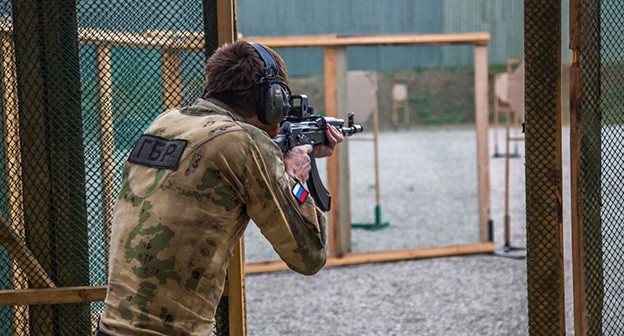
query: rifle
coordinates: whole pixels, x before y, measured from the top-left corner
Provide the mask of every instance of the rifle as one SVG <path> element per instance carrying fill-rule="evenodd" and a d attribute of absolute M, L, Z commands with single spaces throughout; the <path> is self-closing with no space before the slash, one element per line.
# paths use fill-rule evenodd
<path fill-rule="evenodd" d="M 315 115 L 313 107 L 309 106 L 307 96 L 305 95 L 292 95 L 289 100 L 289 107 L 286 115 L 280 123 L 280 133 L 273 140 L 284 154 L 297 146 L 307 144 L 313 145 L 325 143 L 327 141 L 325 131 L 328 125 L 334 126 L 346 136 L 362 132 L 363 127 L 354 123 L 354 113 L 348 113 L 347 127 L 344 120 L 331 117 L 325 117 L 321 115 Z M 318 172 L 314 155 L 310 152 L 311 164 L 311 170 L 307 183 L 310 193 L 322 211 L 329 211 L 331 202 L 330 194 L 323 184 Z"/>

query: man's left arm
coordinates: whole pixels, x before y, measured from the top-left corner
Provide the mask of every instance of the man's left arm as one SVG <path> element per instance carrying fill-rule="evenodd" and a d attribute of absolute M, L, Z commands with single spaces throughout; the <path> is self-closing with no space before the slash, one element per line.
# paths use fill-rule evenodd
<path fill-rule="evenodd" d="M 326 221 L 323 214 L 309 194 L 304 184 L 297 179 L 287 174 L 279 148 L 265 134 L 262 138 L 257 134 L 252 134 L 248 144 L 249 151 L 246 160 L 247 181 L 246 186 L 247 212 L 264 236 L 271 244 L 280 257 L 292 270 L 305 275 L 315 274 L 325 265 L 327 252 L 326 247 Z"/>

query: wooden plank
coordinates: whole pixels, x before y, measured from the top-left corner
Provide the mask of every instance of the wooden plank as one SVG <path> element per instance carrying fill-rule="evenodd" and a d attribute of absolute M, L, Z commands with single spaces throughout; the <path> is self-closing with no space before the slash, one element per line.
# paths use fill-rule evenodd
<path fill-rule="evenodd" d="M 114 204 L 117 193 L 115 182 L 114 162 L 115 157 L 114 146 L 114 134 L 113 111 L 111 59 L 110 45 L 101 44 L 96 48 L 96 66 L 98 89 L 98 109 L 99 121 L 101 174 L 103 209 L 103 236 L 107 246 L 109 243 L 109 234 L 111 230 Z"/>
<path fill-rule="evenodd" d="M 166 48 L 161 57 L 162 81 L 163 94 L 164 100 L 163 107 L 165 110 L 176 107 L 180 107 L 182 104 L 180 63 L 180 58 L 179 51 L 171 48 Z"/>
<path fill-rule="evenodd" d="M 488 64 L 487 55 L 488 51 L 487 46 L 478 45 L 474 47 L 474 70 L 475 100 L 475 115 L 477 134 L 477 157 L 479 208 L 479 225 L 480 241 L 485 242 L 489 241 L 490 206 L 489 162 L 488 145 L 488 134 L 489 130 L 488 121 L 489 112 L 488 101 Z"/>
<path fill-rule="evenodd" d="M 23 202 L 22 190 L 21 161 L 21 153 L 19 133 L 19 111 L 16 83 L 17 85 L 14 50 L 9 34 L 1 34 L 1 54 L 3 57 L 2 78 L 3 92 L 3 103 L 2 110 L 4 114 L 5 123 L 4 128 L 5 135 L 4 142 L 7 146 L 5 167 L 8 169 L 9 199 L 9 217 L 16 233 L 22 237 L 24 233 L 22 204 Z"/>
<path fill-rule="evenodd" d="M 15 263 L 26 276 L 31 283 L 35 283 L 53 288 L 56 286 L 47 273 L 33 254 L 28 248 L 21 237 L 14 231 L 11 225 L 4 217 L 0 216 L 0 243 L 9 253 L 15 262 Z M 24 283 L 20 283 L 16 288 L 20 288 Z"/>
<path fill-rule="evenodd" d="M 334 210 L 339 211 L 339 221 L 337 241 L 338 245 L 338 254 L 340 255 L 351 252 L 351 225 L 350 178 L 349 155 L 349 141 L 350 137 L 345 137 L 344 141 L 336 147 L 336 153 L 328 158 L 328 164 L 336 165 L 337 175 L 332 176 L 328 176 L 328 184 L 331 186 L 332 198 L 337 199 L 339 206 Z M 347 121 L 348 117 L 347 104 L 348 99 L 347 86 L 347 71 L 348 71 L 346 47 L 341 47 L 336 48 L 336 81 L 335 86 L 337 98 L 336 100 L 337 106 L 337 118 Z"/>
<path fill-rule="evenodd" d="M 329 257 L 336 257 L 341 255 L 339 240 L 340 232 L 338 228 L 340 221 L 340 207 L 341 209 L 340 199 L 335 194 L 338 189 L 336 183 L 338 175 L 338 166 L 336 157 L 333 155 L 327 159 L 327 178 L 329 182 L 327 187 L 332 196 L 331 205 L 331 209 L 327 215 L 328 220 L 327 229 L 329 253 Z M 325 115 L 329 117 L 334 117 L 338 115 L 336 82 L 337 72 L 337 50 L 334 48 L 325 48 L 324 53 L 324 77 Z M 336 150 L 339 151 L 338 147 Z"/>
<path fill-rule="evenodd" d="M 366 35 L 336 35 L 336 34 L 277 37 L 249 36 L 240 39 L 258 42 L 272 48 L 297 47 L 353 46 L 402 45 L 448 45 L 461 44 L 484 45 L 489 44 L 490 36 L 489 32 L 474 32 L 470 33 L 442 34 L 410 34 Z M 147 31 L 143 33 L 137 33 L 88 28 L 78 28 L 79 41 L 88 44 L 99 44 L 106 43 L 111 45 L 140 47 L 171 48 L 190 50 L 200 50 L 204 48 L 203 42 L 198 42 L 198 37 L 202 38 L 203 34 L 195 32 L 163 31 Z M 235 11 L 235 4 L 232 9 L 228 9 L 228 4 L 223 4 L 225 11 L 230 10 Z M 222 3 L 231 2 L 226 0 L 219 0 L 218 7 Z M 13 28 L 9 25 L 4 30 L 9 32 Z M 218 37 L 225 40 L 229 34 Z M 221 23 L 224 27 L 228 27 L 227 23 Z M 175 39 L 185 38 L 188 40 L 172 40 Z M 232 35 L 236 37 L 235 30 Z"/>
<path fill-rule="evenodd" d="M 328 214 L 328 234 L 329 256 L 338 257 L 350 251 L 351 245 L 350 229 L 351 224 L 350 211 L 350 202 L 348 162 L 348 138 L 343 143 L 337 146 L 333 155 L 327 158 L 327 176 L 328 190 L 331 196 L 331 208 Z M 346 78 L 347 74 L 346 47 L 327 47 L 324 51 L 324 70 L 325 116 L 346 119 Z"/>
<path fill-rule="evenodd" d="M 485 45 L 489 43 L 490 39 L 490 34 L 486 32 L 477 32 L 473 33 L 443 34 L 415 34 L 371 35 L 324 35 L 302 36 L 272 37 L 248 37 L 242 38 L 245 40 L 258 42 L 273 48 L 290 47 L 295 47 L 354 46 L 373 46 L 396 45 L 437 45 L 468 44 Z"/>
<path fill-rule="evenodd" d="M 23 205 L 21 162 L 21 152 L 19 134 L 19 109 L 18 102 L 16 70 L 14 49 L 10 34 L 2 32 L 1 37 L 0 52 L 3 60 L 2 69 L 3 101 L 2 110 L 4 114 L 4 127 L 5 137 L 4 141 L 6 148 L 4 168 L 6 167 L 8 174 L 8 209 L 11 233 L 18 237 L 25 237 Z M 13 307 L 12 324 L 17 334 L 29 335 L 28 323 L 29 319 L 29 308 L 25 306 Z M 11 282 L 14 289 L 26 288 L 28 280 L 24 272 L 16 263 L 11 263 Z"/>
<path fill-rule="evenodd" d="M 237 2 L 236 0 L 217 0 L 217 29 L 218 41 L 219 45 L 221 45 L 235 41 L 237 38 L 237 31 L 236 18 L 237 14 L 236 10 Z"/>
<path fill-rule="evenodd" d="M 151 47 L 163 49 L 171 44 L 170 38 L 179 38 L 183 37 L 191 39 L 196 38 L 197 32 L 161 31 L 155 31 L 151 30 L 141 33 L 130 32 L 91 28 L 78 27 L 77 29 L 79 42 L 87 44 L 99 45 L 104 44 L 120 46 L 139 47 Z M 0 30 L 9 33 L 13 31 L 13 26 L 11 22 L 2 22 L 2 26 Z"/>
<path fill-rule="evenodd" d="M 570 151 L 571 229 L 572 259 L 574 318 L 574 330 L 576 335 L 587 335 L 588 326 L 586 288 L 586 283 L 582 265 L 584 256 L 583 231 L 582 226 L 583 220 L 580 197 L 581 193 L 580 187 L 581 175 L 580 165 L 582 132 L 581 105 L 581 85 L 579 60 L 580 48 L 580 27 L 581 23 L 580 12 L 580 0 L 570 0 L 570 47 L 572 54 L 570 69 Z"/>
<path fill-rule="evenodd" d="M 569 0 L 569 30 L 569 48 L 572 52 L 572 63 L 574 63 L 574 52 L 578 52 L 580 47 L 581 39 L 581 20 L 580 16 L 582 11 L 581 10 L 581 0 Z"/>
<path fill-rule="evenodd" d="M 437 247 L 420 248 L 399 250 L 368 253 L 348 253 L 339 258 L 333 257 L 328 258 L 326 267 L 385 262 L 408 260 L 427 258 L 465 255 L 491 253 L 495 250 L 492 242 L 463 245 L 456 245 Z M 246 264 L 246 273 L 249 274 L 288 270 L 287 264 L 280 260 Z"/>
<path fill-rule="evenodd" d="M 166 38 L 156 38 L 145 34 L 120 31 L 114 31 L 101 29 L 85 28 L 78 28 L 79 40 L 81 43 L 98 45 L 103 43 L 111 45 L 137 47 L 152 47 L 162 49 L 166 48 L 170 44 L 170 40 Z"/>
<path fill-rule="evenodd" d="M 229 335 L 238 335 L 242 336 L 246 335 L 246 313 L 245 290 L 245 285 L 244 276 L 245 272 L 244 249 L 244 240 L 242 237 L 234 250 L 235 252 L 229 262 L 227 277 L 227 284 L 225 293 L 228 298 Z"/>
<path fill-rule="evenodd" d="M 247 335 L 246 324 L 245 280 L 244 277 L 245 272 L 244 251 L 244 238 L 243 236 L 233 250 L 233 254 L 229 261 L 227 272 L 227 292 L 225 292 L 228 298 L 228 313 L 229 335 L 234 336 L 243 336 Z M 218 46 L 235 41 L 237 36 L 236 31 L 236 0 L 217 0 L 217 24 Z"/>
<path fill-rule="evenodd" d="M 67 304 L 86 303 L 104 300 L 106 293 L 106 286 L 99 286 L 95 287 L 87 286 L 80 286 L 76 287 L 70 287 L 43 289 L 6 290 L 0 291 L 0 306 L 27 305 L 40 305 Z"/>

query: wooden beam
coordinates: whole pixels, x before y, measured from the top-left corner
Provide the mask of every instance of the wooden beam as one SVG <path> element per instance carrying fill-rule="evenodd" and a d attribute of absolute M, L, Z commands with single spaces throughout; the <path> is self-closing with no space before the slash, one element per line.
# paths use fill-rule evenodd
<path fill-rule="evenodd" d="M 27 305 L 40 305 L 67 304 L 86 303 L 104 300 L 106 293 L 106 286 L 100 286 L 96 287 L 88 286 L 81 286 L 77 287 L 70 287 L 43 289 L 0 290 L 0 306 Z"/>
<path fill-rule="evenodd" d="M 244 249 L 244 241 L 242 238 L 234 249 L 235 252 L 229 262 L 226 287 L 224 291 L 227 297 L 228 305 L 229 335 L 236 335 L 243 336 L 247 334 L 246 327 L 246 313 L 245 290 L 245 285 L 244 276 L 245 272 Z"/>
<path fill-rule="evenodd" d="M 525 4 L 524 28 L 525 46 L 525 90 L 524 94 L 526 117 L 525 135 L 526 139 L 525 160 L 526 190 L 527 279 L 528 325 L 530 335 L 565 335 L 565 277 L 564 266 L 562 176 L 561 115 L 561 3 L 557 1 L 539 0 L 527 0 Z"/>
<path fill-rule="evenodd" d="M 572 51 L 570 106 L 570 149 L 572 236 L 574 319 L 575 335 L 601 335 L 603 330 L 603 316 L 605 290 L 604 271 L 603 238 L 602 194 L 602 124 L 603 120 L 601 105 L 602 76 L 601 69 L 601 9 L 600 2 L 584 2 L 582 8 L 580 0 L 570 0 L 571 25 L 570 40 Z"/>
<path fill-rule="evenodd" d="M 333 257 L 328 258 L 326 267 L 385 262 L 399 261 L 428 258 L 490 253 L 494 252 L 494 244 L 490 242 L 486 243 L 482 243 L 465 245 L 456 245 L 437 247 L 409 249 L 367 253 L 348 253 L 339 258 Z M 280 260 L 252 263 L 246 265 L 246 273 L 249 274 L 288 270 L 287 264 Z"/>
<path fill-rule="evenodd" d="M 477 168 L 478 182 L 479 226 L 480 242 L 486 242 L 490 240 L 490 195 L 489 172 L 489 164 L 488 141 L 489 127 L 488 123 L 489 113 L 488 101 L 489 97 L 488 86 L 488 61 L 487 56 L 488 50 L 487 46 L 477 45 L 474 48 L 474 69 L 475 103 L 475 115 L 477 134 Z"/>
<path fill-rule="evenodd" d="M 55 288 L 56 286 L 40 263 L 26 245 L 21 237 L 13 230 L 12 226 L 4 217 L 0 216 L 0 243 L 7 251 L 20 269 L 27 277 L 30 282 L 42 285 L 47 285 L 48 287 Z"/>
<path fill-rule="evenodd" d="M 217 26 L 218 30 L 217 32 L 219 45 L 221 45 L 235 41 L 237 38 L 237 0 L 217 0 Z"/>
<path fill-rule="evenodd" d="M 117 193 L 115 185 L 115 175 L 114 166 L 115 160 L 114 125 L 113 121 L 112 74 L 111 53 L 109 45 L 104 44 L 96 46 L 96 63 L 98 95 L 98 114 L 99 118 L 101 181 L 102 185 L 103 221 L 104 221 L 102 230 L 104 241 L 107 246 L 106 251 L 108 251 L 109 237 L 111 229 L 114 205 Z"/>
<path fill-rule="evenodd" d="M 580 39 L 581 17 L 580 0 L 570 0 L 570 47 L 572 54 L 570 69 L 570 162 L 571 220 L 572 267 L 573 281 L 574 323 L 575 335 L 587 335 L 588 325 L 587 297 L 585 289 L 587 285 L 583 268 L 584 249 L 582 224 L 583 219 L 581 206 L 582 202 L 579 198 L 582 194 L 580 186 L 581 176 L 581 143 L 583 127 L 582 128 L 581 108 L 582 96 L 579 59 L 580 51 Z"/>
<path fill-rule="evenodd" d="M 489 32 L 472 32 L 468 33 L 442 34 L 391 34 L 361 35 L 339 35 L 335 34 L 290 36 L 282 37 L 250 36 L 241 38 L 243 40 L 258 42 L 272 48 L 297 47 L 354 46 L 411 45 L 452 45 L 461 44 L 484 45 L 489 44 L 491 38 Z M 78 28 L 79 42 L 90 44 L 100 44 L 104 43 L 112 45 L 142 47 L 152 47 L 161 49 L 173 47 L 177 49 L 194 50 L 200 50 L 204 48 L 203 42 L 197 43 L 198 39 L 202 37 L 204 33 L 192 32 L 168 31 L 147 31 L 139 33 L 114 31 L 102 29 L 84 28 Z M 236 0 L 218 0 L 217 5 L 220 11 L 224 13 L 230 12 L 236 21 Z M 232 25 L 233 31 L 229 33 L 220 30 L 219 41 L 236 40 L 236 25 Z M 6 31 L 11 31 L 12 27 L 9 22 L 5 27 L 0 28 Z M 226 28 L 231 26 L 226 22 L 220 21 L 220 27 Z"/>
<path fill-rule="evenodd" d="M 19 133 L 19 112 L 15 57 L 15 53 L 10 33 L 6 31 L 1 34 L 0 52 L 4 61 L 2 68 L 3 103 L 2 108 L 5 123 L 4 128 L 5 136 L 4 141 L 6 149 L 4 166 L 7 170 L 8 194 L 8 213 L 11 230 L 17 237 L 25 237 L 23 205 L 23 193 L 21 152 Z M 17 334 L 23 334 L 28 335 L 29 307 L 13 307 L 12 323 Z M 10 265 L 12 270 L 11 281 L 13 288 L 17 289 L 26 288 L 28 279 L 19 266 L 14 263 Z M 3 22 L 1 27 L 6 28 L 7 24 Z"/>
<path fill-rule="evenodd" d="M 226 292 L 228 307 L 228 315 L 229 335 L 234 336 L 243 336 L 247 335 L 246 324 L 245 280 L 244 279 L 245 270 L 244 253 L 244 238 L 241 238 L 239 242 L 234 248 L 232 257 L 230 258 L 227 273 Z M 217 0 L 217 10 L 218 46 L 235 41 L 237 36 L 236 17 L 236 0 Z"/>
<path fill-rule="evenodd" d="M 180 56 L 179 50 L 171 48 L 166 48 L 161 57 L 162 81 L 164 104 L 163 108 L 166 110 L 171 108 L 178 107 L 182 105 L 181 81 Z"/>
<path fill-rule="evenodd" d="M 317 47 L 332 46 L 336 47 L 357 46 L 410 45 L 439 45 L 462 44 L 469 44 L 488 45 L 490 38 L 490 34 L 486 32 L 478 32 L 474 33 L 442 34 L 404 34 L 382 35 L 324 35 L 302 36 L 272 37 L 245 37 L 242 39 L 258 42 L 273 48 L 288 47 Z"/>
<path fill-rule="evenodd" d="M 344 143 L 337 146 L 333 155 L 327 158 L 327 175 L 328 187 L 331 197 L 331 208 L 328 214 L 329 221 L 328 225 L 329 255 L 333 257 L 339 257 L 351 250 L 351 227 L 348 152 L 348 139 L 345 139 Z M 325 116 L 346 119 L 346 103 L 347 98 L 346 89 L 347 68 L 346 47 L 326 47 L 324 53 L 324 78 L 325 100 Z"/>

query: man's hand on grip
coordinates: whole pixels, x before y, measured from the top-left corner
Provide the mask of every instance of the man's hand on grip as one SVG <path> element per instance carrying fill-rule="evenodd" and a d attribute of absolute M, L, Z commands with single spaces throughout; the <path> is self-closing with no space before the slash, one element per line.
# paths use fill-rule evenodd
<path fill-rule="evenodd" d="M 311 160 L 309 154 L 312 152 L 313 148 L 311 145 L 303 145 L 295 147 L 291 150 L 284 154 L 284 160 L 285 170 L 288 174 L 297 178 L 300 182 L 305 183 L 308 179 L 311 168 Z"/>

